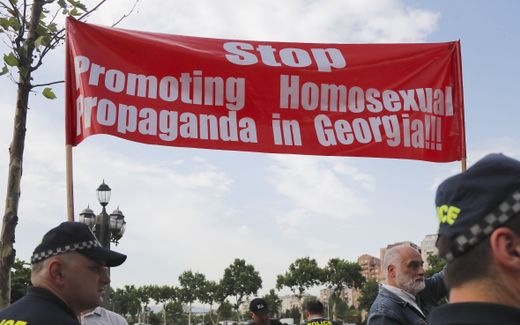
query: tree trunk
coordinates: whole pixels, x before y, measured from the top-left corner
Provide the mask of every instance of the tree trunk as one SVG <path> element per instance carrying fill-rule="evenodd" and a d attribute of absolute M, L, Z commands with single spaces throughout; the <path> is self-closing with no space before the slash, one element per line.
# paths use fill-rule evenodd
<path fill-rule="evenodd" d="M 191 325 L 191 323 L 192 309 L 191 311 L 192 304 L 193 303 L 189 302 L 189 312 L 188 316 L 189 314 L 188 321 L 188 325 Z"/>
<path fill-rule="evenodd" d="M 15 250 L 13 246 L 15 239 L 15 230 L 18 219 L 18 207 L 20 195 L 20 187 L 26 130 L 26 121 L 28 106 L 29 93 L 31 89 L 31 73 L 32 57 L 34 49 L 34 42 L 38 36 L 36 30 L 39 23 L 44 3 L 44 0 L 34 0 L 31 12 L 31 20 L 29 26 L 27 38 L 20 47 L 16 48 L 19 58 L 19 77 L 13 136 L 11 144 L 9 148 L 9 163 L 7 189 L 5 208 L 0 239 L 0 308 L 7 306 L 10 302 L 10 271 L 15 259 Z"/>

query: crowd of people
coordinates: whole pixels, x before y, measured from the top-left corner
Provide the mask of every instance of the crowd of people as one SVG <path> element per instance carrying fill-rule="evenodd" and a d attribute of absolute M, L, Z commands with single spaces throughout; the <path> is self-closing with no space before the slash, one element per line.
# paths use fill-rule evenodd
<path fill-rule="evenodd" d="M 384 257 L 383 264 L 385 283 L 380 286 L 379 292 L 368 313 L 367 325 L 400 325 L 415 324 L 448 325 L 472 324 L 477 325 L 520 325 L 520 162 L 501 154 L 489 154 L 465 171 L 447 179 L 438 186 L 435 202 L 439 224 L 437 246 L 440 256 L 447 261 L 446 268 L 429 278 L 425 278 L 422 258 L 417 248 L 408 244 L 399 245 L 388 250 Z M 102 247 L 89 228 L 85 224 L 74 222 L 64 222 L 46 233 L 31 257 L 31 286 L 24 297 L 0 311 L 0 325 L 108 325 L 128 325 L 123 317 L 101 307 L 103 294 L 110 282 L 107 268 L 121 265 L 126 259 L 126 255 Z M 249 303 L 253 325 L 281 325 L 279 320 L 269 318 L 269 310 L 266 300 L 256 297 Z M 323 318 L 323 304 L 318 301 L 309 301 L 306 306 L 307 325 L 335 325 L 334 321 Z M 447 298 L 449 303 L 438 305 L 442 298 Z"/>

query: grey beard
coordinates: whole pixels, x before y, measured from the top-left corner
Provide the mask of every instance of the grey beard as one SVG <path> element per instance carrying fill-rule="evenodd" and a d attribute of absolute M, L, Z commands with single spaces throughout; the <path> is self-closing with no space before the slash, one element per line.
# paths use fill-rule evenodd
<path fill-rule="evenodd" d="M 421 291 L 425 288 L 425 283 L 423 279 L 421 282 L 418 282 L 413 279 L 409 278 L 402 274 L 397 275 L 397 282 L 400 288 L 414 295 L 415 295 Z"/>

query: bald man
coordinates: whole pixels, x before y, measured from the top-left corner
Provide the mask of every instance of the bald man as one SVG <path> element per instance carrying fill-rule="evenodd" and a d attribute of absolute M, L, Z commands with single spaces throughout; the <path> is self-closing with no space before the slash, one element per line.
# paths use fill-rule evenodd
<path fill-rule="evenodd" d="M 386 252 L 383 263 L 385 279 L 385 284 L 381 285 L 378 295 L 375 300 L 370 309 L 368 317 L 368 325 L 397 325 L 420 324 L 427 324 L 426 320 L 429 313 L 448 292 L 443 280 L 443 272 L 437 273 L 433 277 L 425 279 L 424 275 L 423 262 L 421 255 L 417 249 L 408 244 L 403 244 L 391 248 Z"/>
<path fill-rule="evenodd" d="M 102 297 L 110 282 L 107 267 L 113 267 L 121 265 L 126 259 L 126 255 L 115 252 L 101 246 L 89 228 L 84 224 L 76 222 L 64 222 L 45 234 L 41 242 L 35 249 L 31 258 L 32 269 L 31 274 L 31 281 L 33 286 L 28 288 L 26 295 L 13 304 L 0 311 L 0 324 L 37 325 L 79 325 L 78 316 L 82 311 L 94 308 L 102 303 Z"/>

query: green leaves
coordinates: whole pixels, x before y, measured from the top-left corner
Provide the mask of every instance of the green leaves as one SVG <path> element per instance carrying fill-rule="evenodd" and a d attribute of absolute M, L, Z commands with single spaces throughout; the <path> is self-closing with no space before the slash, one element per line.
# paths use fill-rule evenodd
<path fill-rule="evenodd" d="M 10 27 L 13 31 L 17 31 L 20 29 L 21 25 L 19 20 L 15 17 L 11 17 L 7 18 L 0 18 L 0 25 L 3 29 L 7 31 Z"/>
<path fill-rule="evenodd" d="M 4 54 L 4 62 L 8 65 L 12 67 L 18 66 L 19 64 L 19 62 L 17 58 L 14 53 L 10 52 L 12 53 L 6 54 Z"/>
<path fill-rule="evenodd" d="M 62 10 L 62 14 L 66 15 L 70 15 L 75 17 L 80 16 L 83 14 L 81 11 L 86 12 L 87 10 L 86 6 L 82 3 L 80 1 L 72 0 L 60 0 L 56 3 L 64 10 Z"/>
<path fill-rule="evenodd" d="M 55 99 L 57 98 L 53 91 L 50 87 L 46 87 L 42 92 L 43 96 L 47 98 L 48 99 Z"/>
<path fill-rule="evenodd" d="M 1 71 L 0 72 L 0 76 L 5 74 L 8 73 L 9 70 L 7 66 L 6 67 L 5 63 Z"/>

